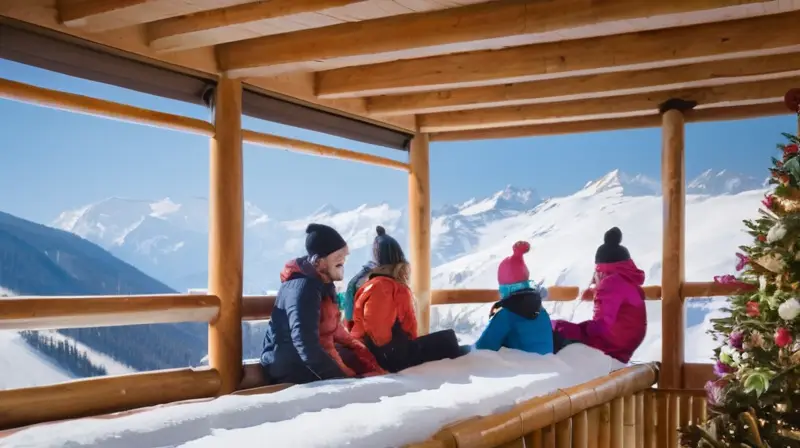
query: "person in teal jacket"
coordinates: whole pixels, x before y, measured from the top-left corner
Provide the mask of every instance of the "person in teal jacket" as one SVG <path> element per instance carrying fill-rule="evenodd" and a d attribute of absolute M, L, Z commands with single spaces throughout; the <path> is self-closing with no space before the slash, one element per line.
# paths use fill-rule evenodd
<path fill-rule="evenodd" d="M 552 354 L 554 349 L 553 334 L 549 314 L 542 306 L 542 302 L 547 296 L 547 290 L 539 284 L 533 284 L 529 278 L 529 272 L 522 256 L 530 250 L 529 242 L 520 241 L 513 245 L 513 254 L 502 261 L 498 269 L 498 278 L 501 300 L 495 303 L 491 309 L 489 323 L 475 345 L 476 349 L 492 350 L 496 351 L 503 347 L 541 354 Z"/>

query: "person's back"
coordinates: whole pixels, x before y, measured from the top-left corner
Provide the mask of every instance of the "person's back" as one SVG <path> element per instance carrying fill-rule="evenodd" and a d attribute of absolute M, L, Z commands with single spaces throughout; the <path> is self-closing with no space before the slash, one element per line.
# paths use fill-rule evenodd
<path fill-rule="evenodd" d="M 454 330 L 445 330 L 418 337 L 418 332 L 413 295 L 408 285 L 410 271 L 410 267 L 399 244 L 391 236 L 387 235 L 383 227 L 378 226 L 375 230 L 377 234 L 373 244 L 373 263 L 375 267 L 368 273 L 368 279 L 355 294 L 351 334 L 364 342 L 382 367 L 391 372 L 396 372 L 415 365 L 446 358 L 455 358 L 462 354 Z"/>
<path fill-rule="evenodd" d="M 599 246 L 595 256 L 595 270 L 594 311 L 592 319 L 578 324 L 559 320 L 553 322 L 553 329 L 565 343 L 579 342 L 600 350 L 623 363 L 629 362 L 635 351 L 643 341 L 647 330 L 647 319 L 644 292 L 641 287 L 644 283 L 645 275 L 634 263 L 625 247 L 621 246 L 622 232 L 615 227 L 606 232 L 603 245 Z"/>
<path fill-rule="evenodd" d="M 549 315 L 542 305 L 542 295 L 546 295 L 546 289 L 531 284 L 528 271 L 522 256 L 530 250 L 530 244 L 520 241 L 513 246 L 513 255 L 503 260 L 498 269 L 498 280 L 501 299 L 492 308 L 488 325 L 475 344 L 475 349 L 498 350 L 503 347 L 541 354 L 553 353 L 553 333 Z"/>
<path fill-rule="evenodd" d="M 590 345 L 602 350 L 609 355 L 623 362 L 628 362 L 645 337 L 647 329 L 647 317 L 644 293 L 640 286 L 644 280 L 644 273 L 637 269 L 629 268 L 628 263 L 622 262 L 625 266 L 616 266 L 617 271 L 602 278 L 598 283 L 595 296 L 595 311 L 593 320 L 586 323 L 586 331 Z"/>

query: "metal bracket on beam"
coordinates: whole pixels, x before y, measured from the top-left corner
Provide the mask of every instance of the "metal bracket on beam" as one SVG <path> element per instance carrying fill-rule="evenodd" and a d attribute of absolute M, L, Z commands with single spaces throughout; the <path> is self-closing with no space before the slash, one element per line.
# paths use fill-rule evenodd
<path fill-rule="evenodd" d="M 668 111 L 673 110 L 677 110 L 681 112 L 685 112 L 693 109 L 698 105 L 698 101 L 689 100 L 685 100 L 678 98 L 673 98 L 666 101 L 659 105 L 659 112 L 663 114 Z"/>

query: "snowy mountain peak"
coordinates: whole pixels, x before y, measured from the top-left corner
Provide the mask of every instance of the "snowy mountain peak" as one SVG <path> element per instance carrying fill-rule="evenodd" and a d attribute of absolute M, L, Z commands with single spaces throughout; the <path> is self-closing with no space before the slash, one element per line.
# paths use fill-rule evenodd
<path fill-rule="evenodd" d="M 340 213 L 340 211 L 331 204 L 324 204 L 319 208 L 312 213 L 309 217 L 313 217 L 332 216 Z"/>
<path fill-rule="evenodd" d="M 689 194 L 718 195 L 737 194 L 746 191 L 763 188 L 763 182 L 754 177 L 732 172 L 725 170 L 716 171 L 711 169 L 708 169 L 688 183 L 686 191 Z"/>
<path fill-rule="evenodd" d="M 660 194 L 660 186 L 658 182 L 642 174 L 630 175 L 619 170 L 615 169 L 598 179 L 587 183 L 581 191 L 576 194 L 583 196 L 589 196 L 605 192 L 610 192 L 627 196 L 654 196 Z"/>
<path fill-rule="evenodd" d="M 532 208 L 540 201 L 533 190 L 520 188 L 509 185 L 502 190 L 495 193 L 488 197 L 480 199 L 473 198 L 461 204 L 456 206 L 454 211 L 463 216 L 471 216 L 486 213 L 492 211 L 500 212 L 513 211 L 520 211 Z"/>

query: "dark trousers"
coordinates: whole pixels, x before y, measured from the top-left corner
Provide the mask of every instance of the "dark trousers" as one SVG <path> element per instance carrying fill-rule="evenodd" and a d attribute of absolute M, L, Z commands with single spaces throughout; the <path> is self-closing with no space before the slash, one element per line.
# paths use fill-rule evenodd
<path fill-rule="evenodd" d="M 553 338 L 554 354 L 556 354 L 562 349 L 568 345 L 578 342 L 576 341 L 570 340 L 563 337 L 560 333 L 553 331 Z"/>
<path fill-rule="evenodd" d="M 408 337 L 398 322 L 393 326 L 392 339 L 388 344 L 379 347 L 373 343 L 369 337 L 365 337 L 365 343 L 376 358 L 381 367 L 390 372 L 395 373 L 410 367 L 437 360 L 457 358 L 463 354 L 458 342 L 457 336 L 453 330 L 444 330 L 419 337 L 413 340 Z"/>

